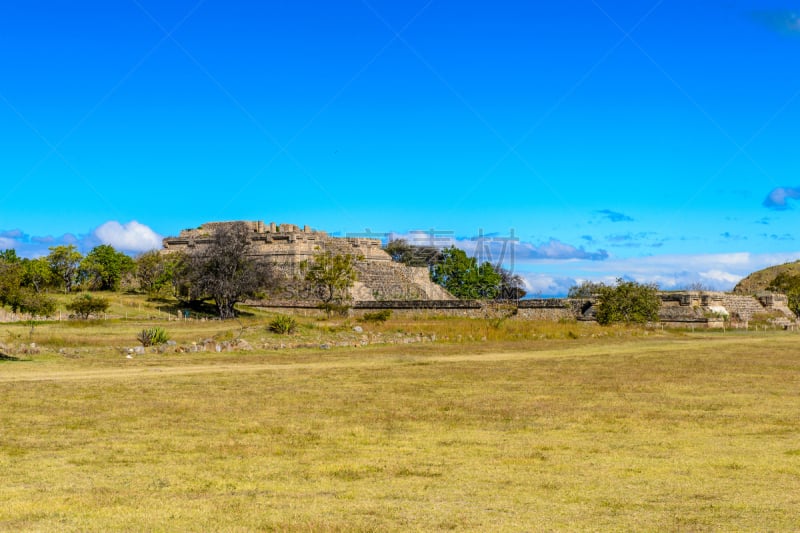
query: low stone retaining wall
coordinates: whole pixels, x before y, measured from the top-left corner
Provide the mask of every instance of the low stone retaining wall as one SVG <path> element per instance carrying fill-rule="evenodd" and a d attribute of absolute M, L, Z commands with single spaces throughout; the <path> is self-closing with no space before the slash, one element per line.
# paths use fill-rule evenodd
<path fill-rule="evenodd" d="M 354 302 L 350 310 L 351 316 L 360 317 L 365 313 L 388 309 L 396 315 L 453 316 L 476 318 L 497 318 L 506 316 L 529 320 L 580 320 L 593 321 L 595 299 L 542 298 L 500 302 L 484 302 L 472 300 L 418 300 L 364 301 Z M 722 293 L 687 291 L 689 292 L 661 293 L 662 305 L 660 312 L 660 323 L 665 327 L 706 329 L 723 328 L 726 323 L 725 310 L 729 307 L 727 316 L 735 322 L 744 314 L 749 317 L 759 312 L 771 311 L 785 313 L 787 322 L 795 324 L 796 319 L 785 305 L 785 296 L 772 294 L 769 298 L 761 297 L 735 296 Z M 254 306 L 279 312 L 291 309 L 293 313 L 305 316 L 317 316 L 322 313 L 313 302 L 266 302 L 248 302 Z"/>

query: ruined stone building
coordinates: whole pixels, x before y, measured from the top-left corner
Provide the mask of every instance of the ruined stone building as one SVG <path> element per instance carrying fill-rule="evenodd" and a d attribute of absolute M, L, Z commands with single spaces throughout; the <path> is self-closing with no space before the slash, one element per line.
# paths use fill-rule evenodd
<path fill-rule="evenodd" d="M 301 227 L 291 224 L 266 224 L 260 221 L 244 222 L 251 231 L 250 254 L 268 260 L 284 275 L 288 288 L 298 287 L 297 281 L 302 278 L 300 263 L 311 258 L 317 253 L 329 251 L 335 254 L 350 254 L 357 258 L 355 267 L 359 277 L 350 293 L 355 301 L 395 300 L 454 300 L 453 296 L 440 286 L 430 281 L 428 269 L 424 267 L 410 267 L 393 261 L 383 249 L 380 239 L 362 238 L 345 238 L 333 237 L 322 231 L 313 230 L 307 226 Z M 213 241 L 215 232 L 220 228 L 237 222 L 208 222 L 195 229 L 185 229 L 176 237 L 168 237 L 163 240 L 164 251 L 191 251 L 206 246 Z M 302 293 L 287 291 L 285 299 L 302 299 Z"/>

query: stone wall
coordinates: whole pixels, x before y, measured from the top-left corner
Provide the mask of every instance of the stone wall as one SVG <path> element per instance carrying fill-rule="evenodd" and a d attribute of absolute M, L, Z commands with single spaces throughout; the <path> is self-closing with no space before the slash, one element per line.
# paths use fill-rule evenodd
<path fill-rule="evenodd" d="M 770 312 L 778 317 L 771 319 L 776 326 L 797 325 L 797 317 L 786 307 L 786 296 L 774 295 L 760 298 L 732 295 L 719 292 L 687 292 L 661 292 L 662 303 L 659 313 L 659 322 L 666 327 L 701 329 L 706 328 L 722 328 L 729 324 L 736 326 L 745 325 L 754 315 Z M 360 316 L 364 313 L 382 309 L 390 309 L 397 314 L 452 316 L 482 318 L 499 316 L 516 310 L 515 318 L 531 320 L 567 320 L 594 321 L 595 299 L 567 299 L 549 298 L 545 299 L 530 299 L 498 303 L 461 300 L 378 300 L 354 302 L 351 312 L 354 316 Z M 307 314 L 317 312 L 316 307 L 308 303 L 288 302 L 281 303 L 270 301 L 259 304 L 276 310 L 290 308 Z M 748 317 L 744 322 L 742 316 Z"/>

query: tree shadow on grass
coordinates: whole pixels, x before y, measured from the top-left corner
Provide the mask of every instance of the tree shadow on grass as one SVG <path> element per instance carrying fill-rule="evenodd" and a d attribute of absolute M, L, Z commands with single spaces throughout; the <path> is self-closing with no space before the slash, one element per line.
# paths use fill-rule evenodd
<path fill-rule="evenodd" d="M 219 318 L 219 312 L 215 304 L 206 300 L 202 301 L 197 301 L 181 302 L 173 300 L 150 300 L 158 302 L 157 309 L 162 312 L 175 316 L 177 316 L 179 312 L 181 317 L 187 317 L 186 313 L 188 312 L 188 318 L 198 318 L 215 319 Z M 236 317 L 243 317 L 256 316 L 253 313 L 236 308 Z"/>
<path fill-rule="evenodd" d="M 0 361 L 20 361 L 20 359 L 16 357 L 9 355 L 0 352 Z"/>

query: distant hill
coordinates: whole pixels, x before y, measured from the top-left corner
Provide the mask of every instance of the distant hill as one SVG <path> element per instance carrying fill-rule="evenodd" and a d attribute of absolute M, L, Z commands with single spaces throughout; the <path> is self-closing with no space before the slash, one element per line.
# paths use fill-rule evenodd
<path fill-rule="evenodd" d="M 756 293 L 765 290 L 770 283 L 775 279 L 777 275 L 783 272 L 787 272 L 793 275 L 800 275 L 800 260 L 795 262 L 787 263 L 766 268 L 752 273 L 740 281 L 732 291 L 736 294 L 742 294 L 747 295 Z"/>

